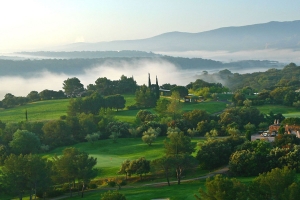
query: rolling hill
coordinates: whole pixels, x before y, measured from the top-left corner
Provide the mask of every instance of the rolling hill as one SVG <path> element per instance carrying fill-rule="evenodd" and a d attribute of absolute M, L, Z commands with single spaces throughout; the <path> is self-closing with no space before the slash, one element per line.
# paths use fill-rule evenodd
<path fill-rule="evenodd" d="M 194 51 L 201 50 L 214 51 L 218 50 L 233 51 L 253 50 L 274 49 L 288 49 L 299 50 L 300 40 L 300 20 L 284 22 L 276 22 L 274 21 L 266 23 L 235 27 L 225 27 L 213 30 L 197 33 L 175 32 L 164 33 L 150 38 L 135 40 L 122 40 L 106 42 L 90 43 L 75 43 L 62 46 L 56 48 L 57 51 L 108 51 L 131 50 L 154 51 Z"/>

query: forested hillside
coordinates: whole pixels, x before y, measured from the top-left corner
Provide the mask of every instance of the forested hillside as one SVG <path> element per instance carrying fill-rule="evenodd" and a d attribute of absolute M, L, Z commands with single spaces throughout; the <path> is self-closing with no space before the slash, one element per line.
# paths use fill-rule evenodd
<path fill-rule="evenodd" d="M 161 55 L 143 52 L 140 56 L 134 57 L 122 55 L 123 57 L 114 56 L 116 53 L 106 52 L 84 52 L 34 52 L 26 54 L 36 56 L 43 55 L 48 59 L 41 59 L 37 56 L 36 59 L 14 60 L 0 59 L 0 76 L 17 76 L 28 77 L 36 76 L 36 73 L 46 70 L 53 73 L 63 73 L 72 76 L 84 73 L 84 71 L 99 66 L 112 66 L 116 68 L 123 67 L 124 63 L 128 63 L 129 65 L 134 62 L 147 63 L 160 62 L 164 61 L 173 65 L 179 70 L 191 70 L 200 72 L 206 70 L 218 70 L 227 69 L 235 71 L 245 70 L 246 69 L 252 71 L 258 68 L 264 70 L 264 71 L 271 68 L 282 68 L 283 64 L 277 62 L 267 61 L 245 61 L 226 63 L 207 59 L 197 58 L 188 58 L 164 56 Z M 76 54 L 77 58 L 72 57 Z M 103 55 L 108 56 L 104 58 Z M 109 57 L 110 54 L 113 57 Z"/>
<path fill-rule="evenodd" d="M 300 67 L 293 63 L 288 64 L 282 69 L 272 68 L 264 72 L 257 72 L 241 74 L 237 73 L 234 73 L 229 70 L 222 70 L 216 73 L 208 74 L 210 73 L 204 73 L 201 75 L 195 77 L 210 82 L 219 82 L 231 89 L 233 91 L 247 87 L 251 87 L 254 91 L 258 92 L 264 89 L 272 90 L 277 87 L 293 87 L 298 90 L 300 86 L 299 84 L 300 82 L 299 78 L 300 72 Z"/>

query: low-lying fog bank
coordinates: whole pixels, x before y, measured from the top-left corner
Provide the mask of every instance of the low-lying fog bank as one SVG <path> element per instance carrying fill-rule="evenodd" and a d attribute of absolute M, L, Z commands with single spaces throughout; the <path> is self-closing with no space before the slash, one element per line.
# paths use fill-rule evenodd
<path fill-rule="evenodd" d="M 172 63 L 160 58 L 156 58 L 154 59 L 143 59 L 119 60 L 117 61 L 111 60 L 100 65 L 90 66 L 86 66 L 85 70 L 81 73 L 75 74 L 60 73 L 50 72 L 50 70 L 44 69 L 41 67 L 40 71 L 33 72 L 28 72 L 32 75 L 25 77 L 25 73 L 17 76 L 4 76 L 0 74 L 0 82 L 1 86 L 0 93 L 0 101 L 4 96 L 5 94 L 10 93 L 16 96 L 27 96 L 28 93 L 34 90 L 39 92 L 46 89 L 58 91 L 58 90 L 62 90 L 63 81 L 69 78 L 76 77 L 80 79 L 82 84 L 86 87 L 89 84 L 94 84 L 99 77 L 106 77 L 111 80 L 118 80 L 123 75 L 129 77 L 133 76 L 139 85 L 146 84 L 148 83 L 148 73 L 152 74 L 151 75 L 152 82 L 155 82 L 155 76 L 157 76 L 160 85 L 167 83 L 182 85 L 186 85 L 191 82 L 194 82 L 199 75 L 203 74 L 203 70 L 211 74 L 222 70 L 222 68 L 216 68 L 206 67 L 208 68 L 180 70 L 179 67 Z M 238 67 L 226 68 L 235 73 L 250 73 L 259 71 L 261 72 L 270 69 L 266 67 L 247 67 Z M 294 52 L 284 51 L 285 54 L 292 53 L 291 57 L 296 58 L 299 52 Z M 212 51 L 211 54 L 207 53 L 203 56 L 214 58 Z M 220 53 L 214 55 L 215 58 L 224 56 L 225 54 Z M 242 53 L 230 53 L 227 55 L 242 55 Z M 201 54 L 206 52 L 192 52 Z M 221 80 L 215 80 L 216 82 L 220 82 L 223 84 Z M 278 58 L 282 57 L 284 55 L 278 55 Z M 290 59 L 294 62 L 298 60 L 294 60 Z M 299 56 L 298 59 L 300 62 Z"/>
<path fill-rule="evenodd" d="M 292 62 L 298 64 L 299 66 L 300 62 L 300 51 L 296 51 L 289 49 L 279 49 L 281 50 L 273 49 L 264 49 L 264 50 L 242 51 L 235 52 L 221 51 L 195 51 L 173 52 L 154 52 L 156 53 L 165 55 L 181 57 L 196 58 L 210 59 L 225 62 L 231 62 L 243 60 L 269 60 L 276 61 L 287 64 Z"/>
<path fill-rule="evenodd" d="M 99 77 L 106 77 L 111 80 L 118 80 L 123 75 L 129 77 L 133 76 L 139 85 L 146 84 L 148 83 L 148 73 L 152 74 L 151 75 L 152 82 L 155 82 L 155 76 L 158 77 L 159 84 L 170 83 L 174 84 L 185 85 L 192 81 L 190 74 L 194 74 L 193 73 L 177 70 L 176 66 L 170 63 L 160 60 L 150 62 L 147 60 L 140 60 L 135 62 L 111 62 L 85 70 L 84 73 L 75 75 L 70 75 L 62 73 L 58 74 L 47 71 L 41 71 L 37 72 L 30 77 L 14 76 L 0 76 L 0 85 L 2 85 L 0 92 L 0 99 L 3 99 L 5 94 L 10 93 L 16 96 L 26 96 L 29 92 L 34 90 L 39 92 L 45 89 L 53 90 L 57 91 L 62 89 L 64 80 L 68 78 L 77 77 L 85 87 L 89 84 L 94 84 Z"/>

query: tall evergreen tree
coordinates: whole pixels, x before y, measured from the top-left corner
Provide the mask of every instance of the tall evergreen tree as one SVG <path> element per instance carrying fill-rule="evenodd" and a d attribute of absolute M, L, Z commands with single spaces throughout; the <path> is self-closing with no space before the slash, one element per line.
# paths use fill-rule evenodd
<path fill-rule="evenodd" d="M 148 73 L 148 87 L 151 88 L 151 84 L 150 73 Z"/>
<path fill-rule="evenodd" d="M 156 98 L 159 99 L 160 97 L 159 87 L 158 82 L 157 75 L 156 78 L 156 83 L 155 88 Z"/>

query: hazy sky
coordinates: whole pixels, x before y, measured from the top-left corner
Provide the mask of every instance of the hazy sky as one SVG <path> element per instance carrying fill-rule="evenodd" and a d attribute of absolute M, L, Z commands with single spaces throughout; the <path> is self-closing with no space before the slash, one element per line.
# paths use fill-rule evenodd
<path fill-rule="evenodd" d="M 0 52 L 8 52 L 22 50 L 36 50 L 47 47 L 77 42 L 95 42 L 117 40 L 138 39 L 151 37 L 163 33 L 172 31 L 193 32 L 199 32 L 227 26 L 238 26 L 275 21 L 291 21 L 300 19 L 300 14 L 299 10 L 300 4 L 300 0 L 190 0 L 0 0 Z"/>

